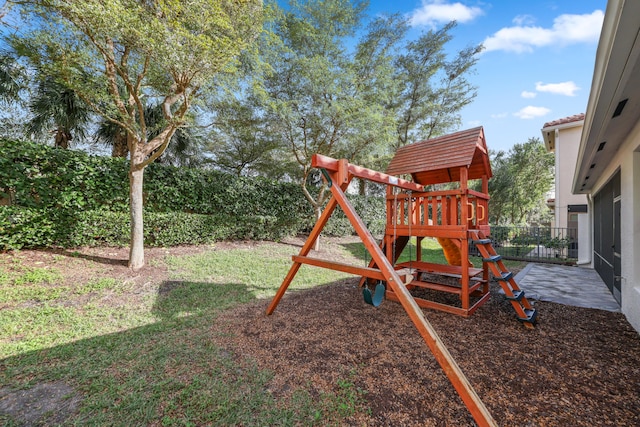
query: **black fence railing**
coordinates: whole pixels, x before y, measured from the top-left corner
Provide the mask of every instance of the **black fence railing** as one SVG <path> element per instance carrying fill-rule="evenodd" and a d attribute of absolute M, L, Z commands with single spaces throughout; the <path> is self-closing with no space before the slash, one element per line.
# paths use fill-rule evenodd
<path fill-rule="evenodd" d="M 578 255 L 578 249 L 577 228 L 536 227 L 514 226 L 491 226 L 491 240 L 496 251 L 505 259 L 533 261 L 537 262 L 564 263 L 572 264 L 576 262 Z M 471 254 L 478 255 L 478 251 L 471 242 L 469 250 Z"/>

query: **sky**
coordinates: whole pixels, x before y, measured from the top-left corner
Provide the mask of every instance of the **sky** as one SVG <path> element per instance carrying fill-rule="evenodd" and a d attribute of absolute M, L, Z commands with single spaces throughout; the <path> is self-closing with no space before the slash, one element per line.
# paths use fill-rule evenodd
<path fill-rule="evenodd" d="M 454 39 L 448 46 L 451 53 L 470 45 L 484 44 L 485 48 L 469 80 L 478 87 L 478 94 L 473 103 L 463 109 L 461 130 L 479 126 L 484 127 L 487 144 L 490 149 L 508 151 L 514 144 L 526 142 L 531 137 L 541 138 L 540 130 L 546 122 L 585 112 L 590 90 L 597 46 L 606 6 L 606 0 L 428 0 L 370 0 L 370 14 L 404 13 L 410 20 L 413 35 L 417 37 L 421 32 L 440 28 L 453 19 L 459 24 L 452 32 Z"/>
<path fill-rule="evenodd" d="M 453 39 L 447 46 L 452 55 L 460 49 L 482 43 L 485 48 L 469 80 L 476 86 L 478 95 L 473 102 L 461 111 L 462 123 L 460 130 L 483 125 L 489 149 L 508 151 L 514 144 L 526 142 L 531 137 L 541 138 L 540 130 L 546 122 L 585 112 L 590 90 L 597 46 L 607 0 L 370 0 L 369 15 L 401 13 L 411 21 L 410 37 L 418 37 L 420 33 L 441 28 L 453 19 L 459 24 L 452 30 Z"/>

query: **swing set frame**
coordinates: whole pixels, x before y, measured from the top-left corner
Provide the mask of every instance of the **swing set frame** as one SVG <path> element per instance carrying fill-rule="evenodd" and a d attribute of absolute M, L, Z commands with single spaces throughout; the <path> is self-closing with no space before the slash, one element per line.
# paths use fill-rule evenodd
<path fill-rule="evenodd" d="M 423 311 L 405 285 L 413 279 L 412 271 L 403 270 L 397 271 L 364 223 L 344 193 L 349 184 L 355 177 L 387 185 L 388 189 L 394 187 L 410 191 L 424 192 L 423 185 L 386 174 L 351 164 L 345 159 L 339 160 L 317 154 L 312 157 L 312 167 L 320 169 L 332 195 L 320 217 L 313 228 L 298 255 L 292 257 L 293 263 L 288 273 L 266 311 L 266 315 L 271 315 L 278 305 L 302 264 L 315 266 L 362 276 L 363 278 L 386 281 L 389 291 L 393 292 L 394 299 L 400 303 L 440 365 L 464 403 L 479 426 L 496 426 L 495 421 L 446 347 L 424 315 Z M 362 267 L 310 257 L 309 254 L 320 234 L 337 206 L 340 206 L 370 255 L 373 267 Z M 386 251 L 390 250 L 389 244 Z"/>

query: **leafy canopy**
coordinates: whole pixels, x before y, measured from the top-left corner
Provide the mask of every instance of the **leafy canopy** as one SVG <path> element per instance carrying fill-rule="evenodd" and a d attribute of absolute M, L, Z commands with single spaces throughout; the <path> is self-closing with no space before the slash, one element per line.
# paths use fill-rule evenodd
<path fill-rule="evenodd" d="M 67 86 L 74 89 L 100 114 L 142 139 L 146 133 L 144 118 L 145 99 L 157 98 L 163 105 L 166 118 L 175 121 L 174 127 L 179 126 L 193 99 L 198 97 L 203 88 L 212 83 L 213 76 L 230 65 L 230 61 L 252 40 L 261 23 L 262 3 L 256 0 L 86 0 L 81 2 L 72 0 L 35 0 L 18 2 L 30 23 L 31 32 L 13 38 L 13 43 L 20 52 L 42 67 L 44 72 L 59 79 Z"/>
<path fill-rule="evenodd" d="M 536 218 L 530 218 L 531 214 L 536 212 L 539 205 L 545 201 L 545 196 L 552 187 L 554 176 L 554 157 L 552 153 L 546 152 L 544 145 L 539 138 L 531 138 L 525 143 L 515 144 L 507 153 L 500 151 L 492 154 L 492 164 L 493 176 L 489 183 L 490 200 L 489 204 L 490 220 L 491 224 L 512 224 L 519 225 Z"/>

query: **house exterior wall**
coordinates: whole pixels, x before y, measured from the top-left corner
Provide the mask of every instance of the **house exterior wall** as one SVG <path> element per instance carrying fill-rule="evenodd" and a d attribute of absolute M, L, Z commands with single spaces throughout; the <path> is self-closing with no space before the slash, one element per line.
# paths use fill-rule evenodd
<path fill-rule="evenodd" d="M 621 310 L 635 329 L 640 331 L 640 213 L 640 162 L 640 123 L 638 123 L 629 135 L 593 188 L 592 194 L 596 194 L 610 179 L 618 170 L 620 171 L 621 187 L 621 277 Z"/>
<path fill-rule="evenodd" d="M 568 205 L 587 205 L 587 197 L 583 194 L 573 194 L 572 191 L 573 178 L 576 166 L 582 130 L 582 125 L 561 129 L 556 129 L 555 148 L 555 212 L 555 227 L 567 228 L 568 224 Z"/>

